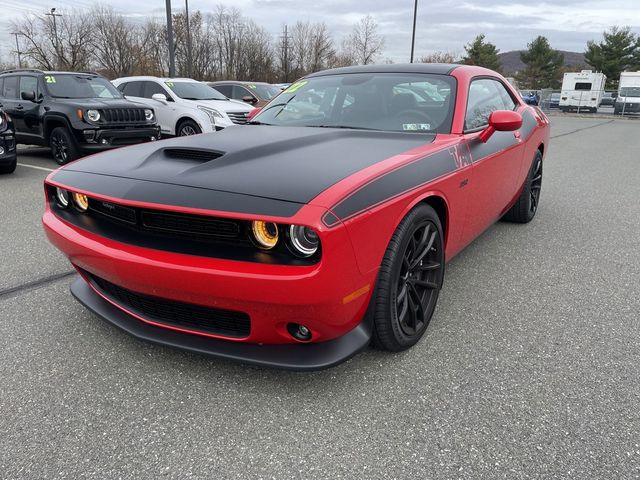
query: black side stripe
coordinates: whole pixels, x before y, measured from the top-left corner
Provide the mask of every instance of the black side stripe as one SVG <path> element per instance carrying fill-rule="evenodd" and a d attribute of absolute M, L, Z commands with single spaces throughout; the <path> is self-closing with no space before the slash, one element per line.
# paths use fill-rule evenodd
<path fill-rule="evenodd" d="M 466 153 L 466 148 L 460 144 L 434 153 L 376 178 L 333 206 L 329 212 L 323 216 L 323 223 L 329 227 L 333 226 L 341 220 L 345 221 L 365 211 L 406 192 L 419 187 L 469 164 L 471 160 L 475 163 L 520 143 L 513 132 L 495 132 L 487 143 L 482 143 L 479 139 L 475 139 L 468 144 L 470 156 Z M 537 121 L 529 111 L 525 110 L 523 114 L 523 124 L 520 130 L 522 141 L 526 141 L 531 135 L 537 126 Z"/>

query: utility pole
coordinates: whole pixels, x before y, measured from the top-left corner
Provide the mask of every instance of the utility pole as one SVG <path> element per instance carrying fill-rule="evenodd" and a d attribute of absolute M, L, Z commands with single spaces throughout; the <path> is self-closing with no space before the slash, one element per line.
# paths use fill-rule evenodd
<path fill-rule="evenodd" d="M 285 83 L 289 81 L 289 60 L 288 56 L 289 48 L 289 42 L 288 27 L 285 23 L 284 28 L 283 36 L 281 37 L 282 41 L 283 49 L 283 61 L 284 81 Z"/>
<path fill-rule="evenodd" d="M 413 63 L 414 59 L 414 50 L 415 40 L 416 26 L 417 14 L 418 0 L 415 0 L 414 6 L 413 27 L 412 35 L 411 50 L 410 63 Z"/>
<path fill-rule="evenodd" d="M 192 55 L 191 36 L 190 25 L 188 4 L 188 0 L 185 0 L 186 23 L 187 43 L 187 69 L 188 77 L 191 78 L 193 77 L 192 66 Z"/>
<path fill-rule="evenodd" d="M 167 35 L 169 55 L 169 77 L 175 77 L 175 66 L 174 47 L 173 30 L 172 21 L 171 4 L 171 0 L 166 0 L 167 31 Z"/>
<path fill-rule="evenodd" d="M 18 32 L 11 32 L 11 35 L 15 35 L 16 49 L 18 64 L 18 68 L 22 68 L 21 57 L 21 53 L 19 47 L 18 36 L 22 34 Z"/>
<path fill-rule="evenodd" d="M 58 36 L 57 31 L 57 26 L 56 17 L 62 16 L 62 14 L 56 13 L 56 8 L 51 8 L 50 13 L 45 13 L 46 16 L 51 16 L 53 20 L 54 34 L 55 43 L 56 59 L 56 68 L 60 68 L 61 59 Z"/>

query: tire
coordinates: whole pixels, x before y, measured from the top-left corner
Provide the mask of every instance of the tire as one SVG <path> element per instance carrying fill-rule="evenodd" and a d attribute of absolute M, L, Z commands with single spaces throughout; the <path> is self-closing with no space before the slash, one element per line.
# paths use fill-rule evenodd
<path fill-rule="evenodd" d="M 537 150 L 535 155 L 522 191 L 518 199 L 508 212 L 501 218 L 506 221 L 518 223 L 528 223 L 533 219 L 537 211 L 539 202 L 542 182 L 542 172 L 543 164 L 541 151 Z"/>
<path fill-rule="evenodd" d="M 10 174 L 14 172 L 17 166 L 17 158 L 14 158 L 13 162 L 8 165 L 6 165 L 0 166 L 0 174 Z"/>
<path fill-rule="evenodd" d="M 176 136 L 189 136 L 202 133 L 202 131 L 196 122 L 189 120 L 182 120 L 176 129 Z"/>
<path fill-rule="evenodd" d="M 66 127 L 55 127 L 50 135 L 49 142 L 53 158 L 59 165 L 63 165 L 81 157 L 76 141 Z"/>
<path fill-rule="evenodd" d="M 443 234 L 440 220 L 433 208 L 422 203 L 411 210 L 398 226 L 391 239 L 385 253 L 380 269 L 375 292 L 372 300 L 373 322 L 372 345 L 378 348 L 395 352 L 407 349 L 416 344 L 424 334 L 433 315 L 444 276 L 444 261 Z"/>

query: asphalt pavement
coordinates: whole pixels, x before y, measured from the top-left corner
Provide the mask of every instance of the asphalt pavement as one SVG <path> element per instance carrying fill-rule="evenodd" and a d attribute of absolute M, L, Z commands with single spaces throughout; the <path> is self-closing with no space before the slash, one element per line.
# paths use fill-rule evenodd
<path fill-rule="evenodd" d="M 226 478 L 571 479 L 640 479 L 640 125 L 635 121 L 553 117 L 552 140 L 545 163 L 541 203 L 536 219 L 528 225 L 496 224 L 448 264 L 438 309 L 425 337 L 414 349 L 394 355 L 370 349 L 334 369 L 304 374 L 261 369 L 212 359 L 139 342 L 91 315 L 70 296 L 69 263 L 45 240 L 39 220 L 43 207 L 43 179 L 55 165 L 45 149 L 23 151 L 15 174 L 0 179 L 0 479 L 80 478 Z"/>

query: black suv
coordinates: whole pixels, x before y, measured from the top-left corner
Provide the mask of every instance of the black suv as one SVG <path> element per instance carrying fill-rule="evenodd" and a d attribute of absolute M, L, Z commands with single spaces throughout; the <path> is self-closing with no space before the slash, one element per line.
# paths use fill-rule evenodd
<path fill-rule="evenodd" d="M 16 143 L 50 146 L 55 160 L 61 165 L 89 153 L 159 139 L 160 133 L 153 110 L 125 99 L 122 95 L 108 80 L 94 73 L 50 72 L 28 69 L 0 72 L 0 106 L 14 120 Z"/>
<path fill-rule="evenodd" d="M 8 115 L 0 109 L 0 174 L 11 173 L 16 169 L 17 162 L 16 153 L 16 146 L 14 132 L 14 127 L 12 121 Z"/>

